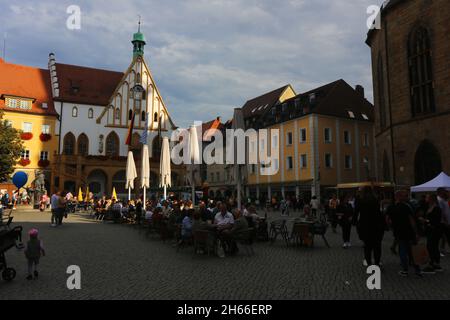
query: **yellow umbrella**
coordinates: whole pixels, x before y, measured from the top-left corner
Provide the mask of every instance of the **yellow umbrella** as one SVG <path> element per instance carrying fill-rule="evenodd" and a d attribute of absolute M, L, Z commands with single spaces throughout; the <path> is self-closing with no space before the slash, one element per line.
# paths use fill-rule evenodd
<path fill-rule="evenodd" d="M 87 203 L 90 199 L 89 198 L 89 186 L 87 186 L 86 191 L 85 203 L 86 201 Z"/>
<path fill-rule="evenodd" d="M 78 200 L 79 202 L 83 202 L 83 197 L 81 188 L 80 186 L 78 196 Z"/>
<path fill-rule="evenodd" d="M 113 188 L 112 199 L 113 199 L 117 201 L 117 195 L 115 187 Z"/>

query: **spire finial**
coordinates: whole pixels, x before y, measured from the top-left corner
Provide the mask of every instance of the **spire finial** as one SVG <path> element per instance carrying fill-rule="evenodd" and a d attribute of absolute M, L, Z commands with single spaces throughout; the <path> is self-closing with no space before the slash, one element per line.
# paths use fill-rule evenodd
<path fill-rule="evenodd" d="M 142 16 L 138 15 L 139 20 L 138 21 L 138 32 L 140 32 L 141 22 L 141 17 Z"/>

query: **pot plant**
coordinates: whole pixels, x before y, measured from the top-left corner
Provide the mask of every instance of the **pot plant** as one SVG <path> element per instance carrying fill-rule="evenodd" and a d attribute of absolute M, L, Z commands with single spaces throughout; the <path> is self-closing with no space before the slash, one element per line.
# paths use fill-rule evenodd
<path fill-rule="evenodd" d="M 45 168 L 49 166 L 50 164 L 49 160 L 41 160 L 43 159 L 39 160 L 38 165 L 40 167 Z"/>
<path fill-rule="evenodd" d="M 19 161 L 19 163 L 20 165 L 26 167 L 24 166 L 28 166 L 31 162 L 30 159 L 21 158 Z"/>
<path fill-rule="evenodd" d="M 21 133 L 21 139 L 24 140 L 31 140 L 33 138 L 33 134 L 30 132 L 25 132 Z"/>
<path fill-rule="evenodd" d="M 40 139 L 42 142 L 46 142 L 50 140 L 51 140 L 51 136 L 50 134 L 42 133 L 40 135 Z"/>

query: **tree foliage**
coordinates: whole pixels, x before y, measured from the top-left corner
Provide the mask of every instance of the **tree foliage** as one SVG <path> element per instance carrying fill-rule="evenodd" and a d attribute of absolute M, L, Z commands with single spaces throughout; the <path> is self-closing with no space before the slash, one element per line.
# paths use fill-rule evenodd
<path fill-rule="evenodd" d="M 20 136 L 20 131 L 9 126 L 6 120 L 3 119 L 3 113 L 0 109 L 0 182 L 4 182 L 8 180 L 13 172 L 16 165 L 21 155 L 23 148 L 23 142 Z"/>

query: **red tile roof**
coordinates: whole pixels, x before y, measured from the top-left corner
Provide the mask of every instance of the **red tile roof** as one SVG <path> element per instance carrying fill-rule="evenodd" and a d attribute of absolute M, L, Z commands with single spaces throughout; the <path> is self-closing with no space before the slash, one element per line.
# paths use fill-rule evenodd
<path fill-rule="evenodd" d="M 48 70 L 26 66 L 7 63 L 4 60 L 0 59 L 0 109 L 12 111 L 16 111 L 25 113 L 38 114 L 57 115 L 52 99 L 52 92 L 51 88 L 50 75 Z M 27 98 L 32 98 L 34 101 L 30 110 L 6 108 L 4 97 L 7 96 L 11 96 Z M 48 108 L 43 110 L 42 106 L 43 103 L 47 103 Z"/>
<path fill-rule="evenodd" d="M 59 85 L 60 93 L 59 98 L 55 98 L 55 100 L 75 103 L 106 106 L 108 103 L 116 88 L 124 75 L 124 73 L 78 66 L 56 63 L 56 69 Z"/>

